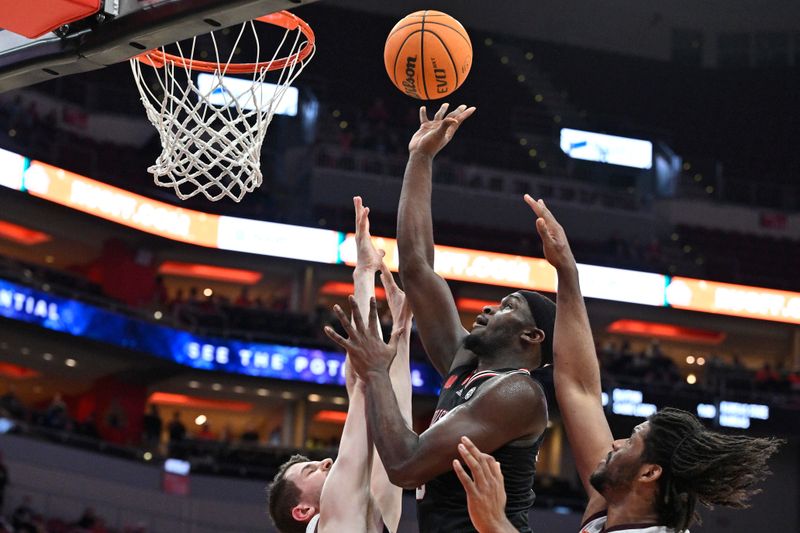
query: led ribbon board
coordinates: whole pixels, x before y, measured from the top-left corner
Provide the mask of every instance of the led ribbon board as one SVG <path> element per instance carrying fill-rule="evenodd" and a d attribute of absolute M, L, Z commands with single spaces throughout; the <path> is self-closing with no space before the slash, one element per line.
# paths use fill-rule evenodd
<path fill-rule="evenodd" d="M 0 150 L 0 184 L 74 209 L 165 238 L 213 248 L 314 262 L 355 265 L 355 243 L 353 234 L 235 217 L 221 216 L 183 208 L 148 198 L 9 152 Z M 708 313 L 800 324 L 800 293 L 728 284 L 599 266 L 578 264 L 584 297 L 646 305 L 665 306 Z M 446 279 L 551 292 L 557 289 L 556 271 L 543 259 L 437 245 L 435 249 L 435 270 Z M 386 262 L 395 272 L 399 266 L 396 239 L 373 237 L 374 245 L 386 251 Z"/>
<path fill-rule="evenodd" d="M 0 317 L 27 322 L 52 330 L 111 344 L 128 349 L 151 354 L 193 368 L 242 374 L 259 377 L 340 386 L 345 385 L 344 366 L 345 354 L 308 348 L 197 336 L 185 331 L 131 318 L 88 304 L 50 294 L 0 279 Z M 438 394 L 440 378 L 433 368 L 424 364 L 412 363 L 411 375 L 413 388 L 417 393 Z"/>

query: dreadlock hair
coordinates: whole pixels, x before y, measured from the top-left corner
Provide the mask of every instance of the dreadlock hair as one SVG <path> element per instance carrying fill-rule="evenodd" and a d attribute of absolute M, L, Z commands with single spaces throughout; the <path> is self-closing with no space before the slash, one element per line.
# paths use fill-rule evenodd
<path fill-rule="evenodd" d="M 295 454 L 285 463 L 279 469 L 268 489 L 268 503 L 270 516 L 277 529 L 282 533 L 305 533 L 306 524 L 296 521 L 292 515 L 292 509 L 300 502 L 301 492 L 295 483 L 285 477 L 288 469 L 295 464 L 309 461 L 309 458 L 299 454 Z"/>
<path fill-rule="evenodd" d="M 693 521 L 700 521 L 695 509 L 698 501 L 709 508 L 719 505 L 735 508 L 747 508 L 749 497 L 761 491 L 754 486 L 771 473 L 765 464 L 783 442 L 773 438 L 756 438 L 738 435 L 728 435 L 706 429 L 696 417 L 685 411 L 672 408 L 665 408 L 648 417 L 649 429 L 644 442 L 643 462 L 657 464 L 662 467 L 656 506 L 660 523 L 679 532 L 686 530 Z"/>

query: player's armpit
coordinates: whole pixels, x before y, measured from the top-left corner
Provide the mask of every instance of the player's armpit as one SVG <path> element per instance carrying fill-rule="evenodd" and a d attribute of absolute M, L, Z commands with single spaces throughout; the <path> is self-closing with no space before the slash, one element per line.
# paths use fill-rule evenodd
<path fill-rule="evenodd" d="M 464 338 L 468 333 L 462 325 L 453 296 L 447 283 L 427 265 L 419 265 L 401 270 L 401 277 L 406 294 L 415 317 L 419 334 L 431 363 L 442 376 L 447 375 L 452 368 L 456 353 L 462 345 Z M 466 364 L 468 360 L 461 363 Z"/>

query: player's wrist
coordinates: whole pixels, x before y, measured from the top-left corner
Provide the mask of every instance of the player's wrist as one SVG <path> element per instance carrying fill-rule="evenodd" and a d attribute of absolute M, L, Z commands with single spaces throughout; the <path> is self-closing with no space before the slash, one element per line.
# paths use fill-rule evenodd
<path fill-rule="evenodd" d="M 367 264 L 363 264 L 359 265 L 357 264 L 353 272 L 353 278 L 365 277 L 372 276 L 379 270 L 379 266 L 375 267 Z"/>
<path fill-rule="evenodd" d="M 409 159 L 415 159 L 428 162 L 432 161 L 436 154 L 426 149 L 416 148 L 409 151 Z"/>

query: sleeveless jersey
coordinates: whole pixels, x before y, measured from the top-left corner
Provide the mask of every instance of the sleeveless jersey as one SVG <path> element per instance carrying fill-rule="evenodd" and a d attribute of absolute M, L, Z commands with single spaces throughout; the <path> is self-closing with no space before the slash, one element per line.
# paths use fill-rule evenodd
<path fill-rule="evenodd" d="M 420 533 L 457 533 L 476 532 L 469 517 L 465 490 L 452 470 L 431 480 L 417 490 L 417 512 Z M 535 471 L 535 462 L 543 436 L 533 444 L 522 446 L 505 445 L 491 454 L 500 463 L 507 495 L 506 516 L 519 531 L 530 532 L 527 513 L 534 503 L 535 495 L 532 489 Z M 454 408 L 469 401 L 481 386 L 495 376 L 520 373 L 530 376 L 530 372 L 523 369 L 505 369 L 476 372 L 475 365 L 453 368 L 443 384 L 436 410 L 431 423 L 433 425 L 443 418 Z"/>
<path fill-rule="evenodd" d="M 663 526 L 648 524 L 632 524 L 628 525 L 623 525 L 612 527 L 613 533 L 675 533 L 675 529 Z M 608 518 L 604 512 L 589 518 L 581 529 L 579 533 L 601 533 L 605 532 L 605 526 Z M 687 529 L 684 533 L 690 533 Z"/>

